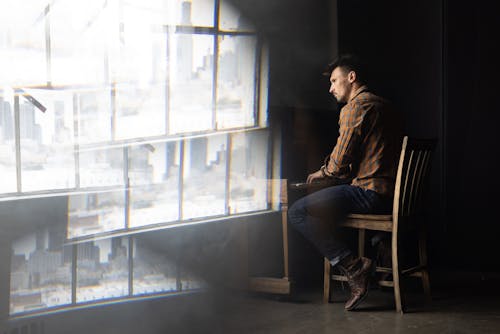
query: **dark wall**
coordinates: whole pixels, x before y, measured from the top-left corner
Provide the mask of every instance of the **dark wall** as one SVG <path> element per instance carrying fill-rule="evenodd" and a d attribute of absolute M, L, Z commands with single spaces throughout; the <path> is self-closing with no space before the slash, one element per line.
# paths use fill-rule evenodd
<path fill-rule="evenodd" d="M 393 100 L 406 117 L 406 133 L 416 136 L 437 138 L 440 142 L 433 158 L 432 192 L 427 204 L 427 219 L 430 226 L 430 236 L 431 264 L 436 268 L 471 271 L 499 271 L 500 259 L 496 255 L 494 245 L 500 232 L 500 225 L 494 211 L 498 197 L 495 190 L 499 188 L 499 180 L 496 176 L 497 165 L 494 161 L 499 152 L 497 123 L 493 121 L 498 108 L 496 101 L 499 70 L 497 46 L 499 29 L 495 15 L 498 11 L 492 2 L 482 1 L 471 3 L 448 1 L 422 1 L 409 3 L 394 1 L 375 2 L 366 0 L 339 1 L 339 52 L 356 52 L 363 56 L 372 67 L 372 88 L 380 94 Z"/>
<path fill-rule="evenodd" d="M 497 176 L 499 148 L 498 121 L 498 80 L 500 73 L 498 43 L 499 38 L 498 9 L 494 2 L 484 1 L 474 2 L 473 6 L 459 2 L 447 1 L 447 58 L 446 68 L 447 76 L 446 95 L 447 99 L 446 118 L 447 149 L 446 160 L 447 207 L 448 219 L 448 232 L 454 252 L 449 258 L 458 268 L 500 272 L 500 261 L 496 247 L 500 230 L 499 219 L 495 209 L 498 204 L 500 182 Z"/>

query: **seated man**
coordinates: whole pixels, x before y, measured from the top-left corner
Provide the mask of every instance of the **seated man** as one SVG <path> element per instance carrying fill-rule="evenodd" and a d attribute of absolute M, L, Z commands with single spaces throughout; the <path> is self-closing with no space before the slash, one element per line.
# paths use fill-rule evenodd
<path fill-rule="evenodd" d="M 329 65 L 328 72 L 331 84 L 329 91 L 339 103 L 346 103 L 339 113 L 339 135 L 335 147 L 321 168 L 308 176 L 307 182 L 312 184 L 323 180 L 341 180 L 338 184 L 323 189 L 301 198 L 292 205 L 288 212 L 290 224 L 315 246 L 329 261 L 346 275 L 351 291 L 351 296 L 345 306 L 345 310 L 353 310 L 367 294 L 373 261 L 364 257 L 354 257 L 350 248 L 335 236 L 334 229 L 335 222 L 345 218 L 348 213 L 391 213 L 396 173 L 402 138 L 401 119 L 388 102 L 370 92 L 364 82 L 363 70 L 358 59 L 352 55 L 344 55 Z"/>

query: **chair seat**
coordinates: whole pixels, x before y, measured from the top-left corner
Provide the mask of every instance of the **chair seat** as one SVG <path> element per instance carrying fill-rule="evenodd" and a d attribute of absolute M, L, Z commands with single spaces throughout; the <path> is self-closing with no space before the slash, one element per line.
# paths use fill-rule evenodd
<path fill-rule="evenodd" d="M 339 226 L 344 227 L 348 227 L 362 229 L 391 232 L 393 226 L 392 215 L 384 215 L 362 214 L 350 214 L 345 221 L 339 224 Z"/>
<path fill-rule="evenodd" d="M 392 221 L 392 215 L 387 215 L 367 214 L 350 214 L 346 217 L 349 219 L 358 219 L 371 220 L 375 220 L 388 221 L 386 220 Z"/>

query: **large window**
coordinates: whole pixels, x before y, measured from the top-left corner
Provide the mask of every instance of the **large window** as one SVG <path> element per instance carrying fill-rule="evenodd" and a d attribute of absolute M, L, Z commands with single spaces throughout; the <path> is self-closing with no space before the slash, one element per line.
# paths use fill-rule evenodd
<path fill-rule="evenodd" d="M 7 0 L 0 3 L 0 170 L 5 179 L 0 184 L 0 199 L 69 194 L 67 238 L 82 238 L 160 224 L 178 224 L 270 209 L 266 179 L 270 178 L 270 134 L 267 128 L 267 63 L 264 45 L 253 27 L 225 0 L 119 0 L 59 1 L 37 0 L 21 1 Z M 85 272 L 86 264 L 82 262 L 78 270 Z"/>
<path fill-rule="evenodd" d="M 179 263 L 178 256 L 151 246 L 147 239 L 140 235 L 132 237 L 116 237 L 91 241 L 70 245 L 65 244 L 65 235 L 63 227 L 55 226 L 38 228 L 35 232 L 13 241 L 12 248 L 10 286 L 10 314 L 15 315 L 87 304 L 117 300 L 139 296 L 191 292 L 202 288 L 207 285 L 203 280 L 194 275 Z"/>

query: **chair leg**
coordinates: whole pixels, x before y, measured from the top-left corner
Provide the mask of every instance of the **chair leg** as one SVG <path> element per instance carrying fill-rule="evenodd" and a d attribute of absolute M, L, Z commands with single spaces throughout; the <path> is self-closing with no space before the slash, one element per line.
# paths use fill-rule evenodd
<path fill-rule="evenodd" d="M 419 234 L 419 257 L 420 265 L 426 267 L 421 271 L 422 276 L 421 276 L 424 293 L 428 302 L 432 301 L 431 300 L 431 296 L 430 283 L 429 276 L 427 268 L 427 255 L 426 238 L 425 231 L 421 230 Z"/>
<path fill-rule="evenodd" d="M 404 307 L 401 292 L 401 287 L 400 272 L 399 267 L 397 237 L 396 233 L 393 233 L 392 242 L 392 270 L 394 290 L 394 295 L 395 301 L 396 311 L 402 313 L 404 312 Z"/>
<path fill-rule="evenodd" d="M 325 257 L 324 260 L 324 284 L 323 299 L 323 303 L 327 303 L 330 301 L 331 277 L 331 265 L 329 260 Z"/>
<path fill-rule="evenodd" d="M 358 232 L 358 255 L 359 257 L 363 257 L 364 256 L 365 244 L 365 229 L 359 229 Z"/>

